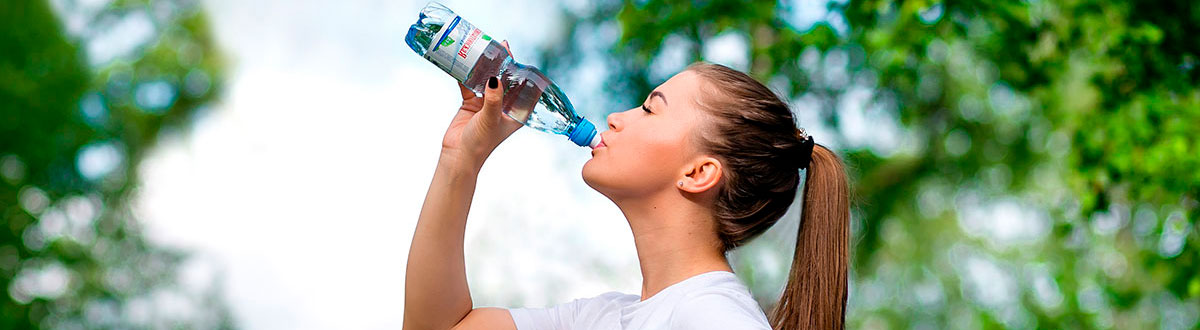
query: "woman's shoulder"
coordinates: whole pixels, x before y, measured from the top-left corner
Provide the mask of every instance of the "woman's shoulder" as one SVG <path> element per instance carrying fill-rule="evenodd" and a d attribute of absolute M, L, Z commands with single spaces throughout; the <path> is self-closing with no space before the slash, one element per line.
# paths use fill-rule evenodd
<path fill-rule="evenodd" d="M 588 310 L 603 309 L 606 307 L 619 307 L 631 304 L 640 300 L 639 296 L 614 291 L 600 294 L 596 296 L 584 298 L 579 298 L 560 306 L 568 307 L 574 310 Z"/>
<path fill-rule="evenodd" d="M 715 271 L 696 276 L 688 280 L 692 282 L 687 287 L 684 301 L 704 297 L 711 299 L 725 299 L 729 300 L 754 303 L 754 300 L 747 286 L 733 273 L 725 271 Z"/>
<path fill-rule="evenodd" d="M 621 306 L 632 304 L 640 300 L 640 296 L 636 295 L 613 291 L 614 292 L 607 292 L 594 297 L 579 299 L 582 300 L 586 300 L 591 303 L 596 304 L 613 304 Z"/>
<path fill-rule="evenodd" d="M 679 303 L 672 312 L 669 323 L 671 329 L 771 329 L 764 313 L 754 300 L 745 295 L 723 291 L 714 291 L 695 295 Z"/>
<path fill-rule="evenodd" d="M 670 328 L 675 329 L 770 329 L 766 316 L 745 285 L 731 273 L 717 275 L 704 286 L 697 287 L 687 293 L 685 297 L 679 301 L 671 313 L 670 322 Z"/>

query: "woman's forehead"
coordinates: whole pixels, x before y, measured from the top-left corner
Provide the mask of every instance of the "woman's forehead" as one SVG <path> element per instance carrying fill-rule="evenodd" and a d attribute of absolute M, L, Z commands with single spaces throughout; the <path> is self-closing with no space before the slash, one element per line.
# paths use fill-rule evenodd
<path fill-rule="evenodd" d="M 700 81 L 698 76 L 694 73 L 690 71 L 684 71 L 677 74 L 658 86 L 651 93 L 647 95 L 647 101 L 653 101 L 654 98 L 662 96 L 666 104 L 673 105 L 695 104 L 692 102 L 683 102 L 694 99 L 700 86 Z"/>

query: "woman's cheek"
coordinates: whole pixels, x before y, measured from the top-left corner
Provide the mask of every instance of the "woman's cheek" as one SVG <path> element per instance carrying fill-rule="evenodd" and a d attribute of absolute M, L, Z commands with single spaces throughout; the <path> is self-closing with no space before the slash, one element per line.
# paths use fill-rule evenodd
<path fill-rule="evenodd" d="M 681 158 L 682 146 L 674 141 L 654 141 L 658 143 L 648 144 L 648 149 L 643 157 L 650 164 L 654 164 L 658 167 L 668 167 L 679 162 Z"/>

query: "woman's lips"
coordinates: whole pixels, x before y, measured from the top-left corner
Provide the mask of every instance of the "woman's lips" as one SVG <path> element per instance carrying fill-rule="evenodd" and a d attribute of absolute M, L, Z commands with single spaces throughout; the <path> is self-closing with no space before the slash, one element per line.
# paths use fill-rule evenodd
<path fill-rule="evenodd" d="M 607 146 L 605 142 L 605 140 L 602 135 L 601 138 L 601 140 L 597 145 L 591 152 L 593 156 L 595 155 L 596 151 L 601 149 L 602 148 L 607 148 Z"/>
<path fill-rule="evenodd" d="M 600 134 L 599 139 L 600 137 L 600 141 L 594 149 L 605 148 L 607 147 L 606 141 L 609 140 L 603 135 L 605 134 Z"/>

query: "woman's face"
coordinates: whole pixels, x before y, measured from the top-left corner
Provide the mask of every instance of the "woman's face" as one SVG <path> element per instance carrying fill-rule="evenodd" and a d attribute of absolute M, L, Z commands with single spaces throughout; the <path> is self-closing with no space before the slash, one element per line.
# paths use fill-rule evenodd
<path fill-rule="evenodd" d="M 587 184 L 614 201 L 622 199 L 646 196 L 668 189 L 673 189 L 677 180 L 687 173 L 686 169 L 697 154 L 696 142 L 693 138 L 705 117 L 694 101 L 700 92 L 700 77 L 688 70 L 676 75 L 656 88 L 646 98 L 642 104 L 627 111 L 610 114 L 607 119 L 608 130 L 602 133 L 602 146 L 593 150 L 593 158 L 583 166 L 583 178 Z"/>

